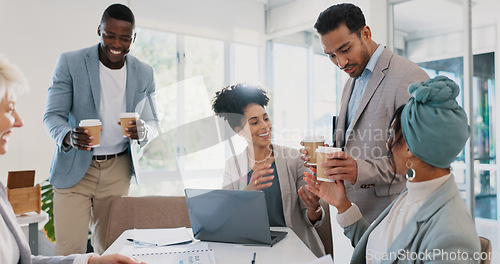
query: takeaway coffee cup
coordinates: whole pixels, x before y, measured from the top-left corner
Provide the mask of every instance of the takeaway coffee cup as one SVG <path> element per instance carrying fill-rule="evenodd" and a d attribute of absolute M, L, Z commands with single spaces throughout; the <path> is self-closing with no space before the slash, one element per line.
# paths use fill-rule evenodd
<path fill-rule="evenodd" d="M 340 148 L 329 147 L 323 146 L 318 146 L 316 150 L 317 160 L 317 173 L 316 175 L 318 180 L 324 181 L 333 182 L 333 180 L 331 180 L 325 175 L 325 171 L 334 168 L 332 167 L 323 167 L 319 165 L 323 162 L 328 160 L 327 159 L 327 154 L 337 152 L 343 150 Z"/>
<path fill-rule="evenodd" d="M 93 136 L 93 138 L 90 142 L 94 144 L 93 145 L 89 147 L 96 147 L 100 146 L 100 142 L 101 126 L 102 124 L 100 120 L 96 119 L 85 119 L 80 121 L 79 126 L 84 128 L 89 131 L 88 132 L 89 136 Z"/>
<path fill-rule="evenodd" d="M 120 120 L 121 124 L 122 132 L 123 137 L 126 137 L 127 133 L 126 128 L 131 127 L 133 127 L 128 123 L 131 121 L 137 120 L 139 116 L 139 114 L 134 112 L 131 112 L 127 113 L 121 113 L 120 116 Z"/>
<path fill-rule="evenodd" d="M 305 150 L 307 151 L 307 155 L 306 156 L 308 159 L 307 165 L 313 165 L 313 166 L 317 164 L 317 157 L 316 150 L 318 146 L 323 146 L 326 139 L 322 136 L 306 136 L 302 141 L 304 145 Z"/>

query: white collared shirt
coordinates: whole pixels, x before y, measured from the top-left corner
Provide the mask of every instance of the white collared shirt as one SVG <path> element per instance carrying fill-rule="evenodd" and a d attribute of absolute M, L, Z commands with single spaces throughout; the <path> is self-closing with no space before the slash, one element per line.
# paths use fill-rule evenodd
<path fill-rule="evenodd" d="M 361 101 L 366 87 L 371 77 L 375 67 L 379 59 L 385 48 L 384 46 L 380 45 L 378 47 L 371 57 L 361 75 L 355 79 L 353 88 L 348 104 L 347 117 L 347 121 L 346 140 L 352 129 L 353 121 L 357 113 L 359 105 Z"/>

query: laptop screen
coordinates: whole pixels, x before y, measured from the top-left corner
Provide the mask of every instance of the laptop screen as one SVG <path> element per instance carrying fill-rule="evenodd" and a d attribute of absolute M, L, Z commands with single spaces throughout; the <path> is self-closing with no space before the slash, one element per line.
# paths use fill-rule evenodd
<path fill-rule="evenodd" d="M 209 189 L 185 189 L 186 198 L 191 225 L 195 238 L 206 241 L 227 242 L 231 243 L 254 244 L 271 244 L 271 239 L 269 223 L 266 206 L 265 195 L 262 191 L 256 191 Z"/>

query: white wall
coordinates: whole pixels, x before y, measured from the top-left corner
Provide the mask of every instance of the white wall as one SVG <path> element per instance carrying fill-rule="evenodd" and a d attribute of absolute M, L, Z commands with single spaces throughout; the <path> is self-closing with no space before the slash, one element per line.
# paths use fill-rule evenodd
<path fill-rule="evenodd" d="M 268 21 L 266 25 L 268 38 L 280 37 L 305 30 L 314 32 L 314 25 L 320 12 L 332 5 L 345 2 L 353 3 L 361 8 L 366 18 L 366 24 L 372 29 L 372 38 L 375 42 L 387 45 L 387 0 L 356 0 L 350 1 L 328 0 L 297 0 L 286 5 L 281 6 L 268 11 L 267 16 Z"/>
<path fill-rule="evenodd" d="M 18 0 L 16 1 L 3 1 L 0 10 L 0 30 L 2 37 L 0 44 L 0 51 L 21 68 L 30 82 L 30 92 L 19 98 L 17 108 L 25 124 L 22 129 L 15 129 L 9 144 L 10 148 L 8 153 L 0 158 L 0 181 L 5 183 L 8 171 L 13 170 L 36 169 L 38 182 L 48 178 L 54 146 L 53 140 L 49 137 L 42 124 L 42 119 L 45 107 L 47 91 L 58 55 L 63 52 L 82 48 L 96 44 L 99 40 L 96 32 L 102 13 L 107 6 L 118 1 L 88 0 L 84 1 L 68 0 Z M 166 1 L 156 0 L 131 0 L 122 2 L 129 5 L 135 14 L 137 26 L 163 29 L 168 31 L 246 43 L 263 45 L 264 41 L 265 9 L 262 3 L 246 0 L 187 0 Z"/>

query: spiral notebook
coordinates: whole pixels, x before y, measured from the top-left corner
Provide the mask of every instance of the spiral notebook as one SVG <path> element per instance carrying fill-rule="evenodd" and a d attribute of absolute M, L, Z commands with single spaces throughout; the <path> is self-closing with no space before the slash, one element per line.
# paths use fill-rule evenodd
<path fill-rule="evenodd" d="M 131 255 L 139 259 L 143 262 L 150 264 L 215 264 L 215 260 L 214 255 L 212 249 L 202 249 L 200 250 L 191 250 L 181 251 L 161 252 L 161 251 L 154 253 L 155 252 L 147 253 L 135 253 Z"/>

